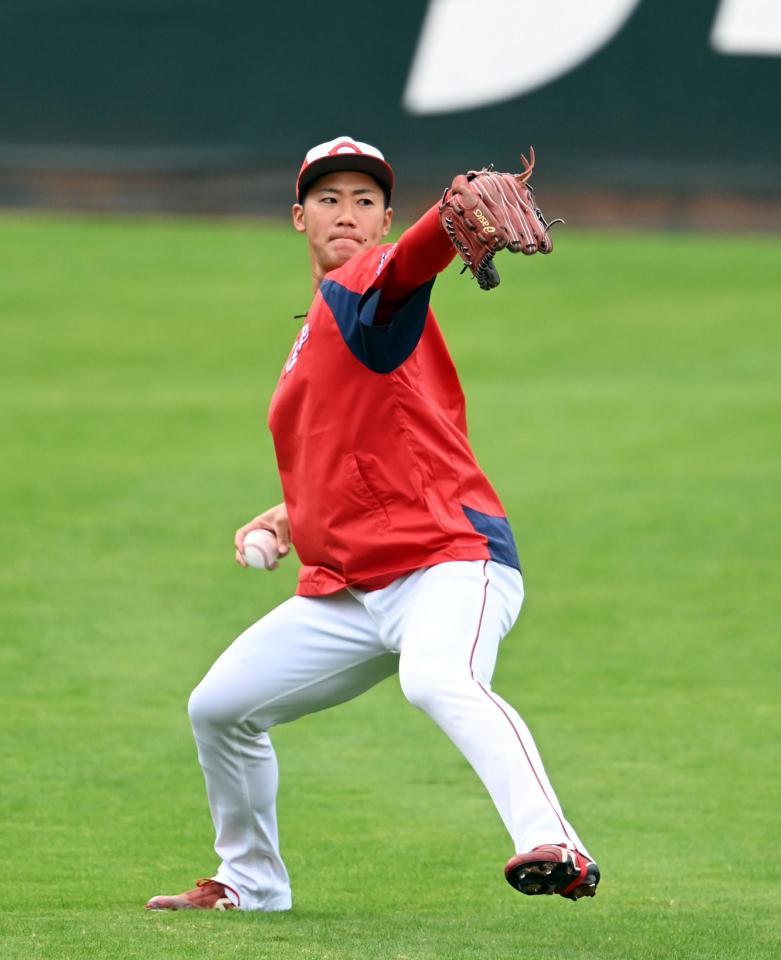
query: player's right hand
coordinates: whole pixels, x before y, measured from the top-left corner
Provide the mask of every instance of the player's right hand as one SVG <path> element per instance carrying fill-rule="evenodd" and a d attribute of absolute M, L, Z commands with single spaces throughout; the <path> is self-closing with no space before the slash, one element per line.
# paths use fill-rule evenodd
<path fill-rule="evenodd" d="M 248 566 L 244 556 L 244 539 L 248 532 L 255 529 L 263 529 L 271 531 L 276 537 L 280 557 L 286 556 L 290 551 L 291 541 L 287 510 L 284 502 L 269 509 L 238 529 L 235 534 L 234 541 L 236 552 L 235 558 L 237 563 L 244 567 Z"/>

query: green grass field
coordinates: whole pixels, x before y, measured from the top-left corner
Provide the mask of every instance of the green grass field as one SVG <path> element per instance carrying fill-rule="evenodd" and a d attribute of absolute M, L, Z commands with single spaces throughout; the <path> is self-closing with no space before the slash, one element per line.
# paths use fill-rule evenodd
<path fill-rule="evenodd" d="M 475 450 L 502 497 L 516 533 L 526 576 L 527 604 L 501 655 L 494 687 L 519 708 L 534 732 L 565 809 L 600 862 L 604 879 L 595 901 L 521 898 L 501 878 L 511 846 L 480 784 L 445 737 L 387 681 L 358 701 L 277 730 L 282 844 L 294 882 L 295 908 L 290 914 L 147 914 L 142 905 L 151 894 L 184 889 L 215 868 L 211 826 L 186 714 L 188 693 L 234 635 L 294 590 L 295 560 L 273 575 L 240 570 L 233 562 L 232 531 L 280 496 L 264 414 L 268 397 L 309 302 L 308 265 L 302 240 L 284 225 L 26 218 L 0 218 L 0 367 L 3 533 L 0 571 L 1 817 L 3 904 L 0 913 L 0 957 L 10 958 L 264 958 L 328 960 L 508 960 L 775 959 L 780 939 L 779 636 L 781 553 L 781 241 L 775 238 L 559 233 L 553 257 L 499 259 L 504 285 L 486 295 L 453 267 L 436 284 L 433 302 L 463 377 Z"/>

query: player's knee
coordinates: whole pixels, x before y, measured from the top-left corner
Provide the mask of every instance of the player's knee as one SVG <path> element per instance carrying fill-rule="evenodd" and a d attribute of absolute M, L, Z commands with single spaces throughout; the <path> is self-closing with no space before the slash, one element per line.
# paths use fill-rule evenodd
<path fill-rule="evenodd" d="M 402 656 L 399 671 L 400 685 L 407 700 L 414 706 L 430 715 L 437 715 L 459 682 L 459 678 L 452 676 L 450 671 L 441 669 L 437 664 L 423 664 L 419 662 L 405 662 Z"/>
<path fill-rule="evenodd" d="M 219 695 L 219 691 L 214 691 L 203 681 L 191 693 L 188 703 L 188 713 L 194 732 L 230 727 L 238 721 L 235 710 L 229 697 Z"/>

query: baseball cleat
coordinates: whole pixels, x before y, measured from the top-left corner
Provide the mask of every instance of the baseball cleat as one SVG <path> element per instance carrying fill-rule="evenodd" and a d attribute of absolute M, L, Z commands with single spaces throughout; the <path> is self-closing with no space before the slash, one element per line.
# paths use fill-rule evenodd
<path fill-rule="evenodd" d="M 509 860 L 504 869 L 506 879 L 514 888 L 526 895 L 558 895 L 573 900 L 595 896 L 600 877 L 599 867 L 582 854 L 563 845 L 541 845 L 526 853 L 519 854 Z"/>
<path fill-rule="evenodd" d="M 197 880 L 196 889 L 172 896 L 161 895 L 153 898 L 146 903 L 145 908 L 149 910 L 181 910 L 196 909 L 225 911 L 235 909 L 235 905 L 228 897 L 225 890 L 229 889 L 239 899 L 235 891 L 220 882 L 207 878 Z"/>

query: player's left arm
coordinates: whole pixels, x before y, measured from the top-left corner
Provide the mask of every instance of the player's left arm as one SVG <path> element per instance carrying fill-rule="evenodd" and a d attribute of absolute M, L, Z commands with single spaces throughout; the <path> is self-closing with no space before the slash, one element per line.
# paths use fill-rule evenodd
<path fill-rule="evenodd" d="M 452 262 L 456 252 L 441 224 L 438 209 L 440 204 L 435 204 L 422 217 L 405 231 L 387 254 L 385 262 L 381 262 L 376 281 L 372 286 L 372 291 L 380 291 L 380 297 L 374 319 L 375 324 L 387 323 L 409 299 L 424 287 L 430 285 L 438 274 Z"/>
<path fill-rule="evenodd" d="M 455 250 L 442 226 L 435 205 L 404 233 L 397 243 L 367 251 L 358 263 L 358 278 L 349 272 L 355 270 L 354 261 L 349 261 L 342 269 L 355 285 L 349 288 L 342 285 L 339 270 L 320 284 L 320 292 L 333 314 L 344 339 L 354 356 L 374 372 L 386 374 L 398 368 L 414 351 L 423 333 L 428 315 L 431 290 L 436 277 L 453 259 Z"/>

